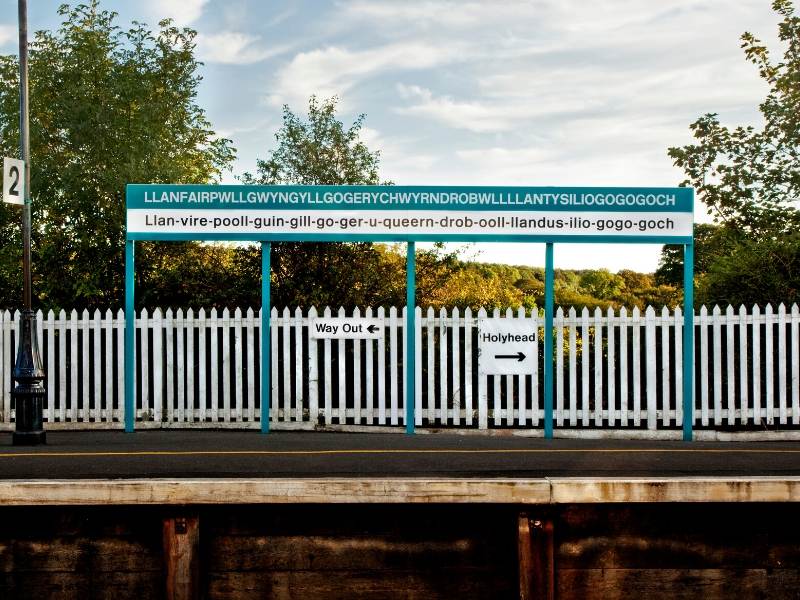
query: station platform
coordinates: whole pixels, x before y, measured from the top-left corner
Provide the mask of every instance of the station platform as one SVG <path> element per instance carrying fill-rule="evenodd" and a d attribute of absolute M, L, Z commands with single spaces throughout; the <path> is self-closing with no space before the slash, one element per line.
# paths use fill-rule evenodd
<path fill-rule="evenodd" d="M 0 505 L 41 504 L 144 504 L 349 503 L 508 503 L 531 504 L 629 502 L 800 502 L 800 442 L 725 443 L 610 440 L 549 440 L 515 437 L 274 432 L 201 431 L 145 431 L 129 434 L 117 431 L 49 432 L 46 447 L 13 447 L 10 434 L 0 438 Z"/>

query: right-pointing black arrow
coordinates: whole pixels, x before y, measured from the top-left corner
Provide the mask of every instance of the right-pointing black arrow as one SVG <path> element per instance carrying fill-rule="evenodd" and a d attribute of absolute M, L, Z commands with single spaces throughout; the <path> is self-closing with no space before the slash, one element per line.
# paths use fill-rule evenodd
<path fill-rule="evenodd" d="M 495 359 L 515 359 L 520 362 L 524 361 L 526 357 L 523 352 L 519 351 L 518 353 L 510 355 L 495 355 Z"/>

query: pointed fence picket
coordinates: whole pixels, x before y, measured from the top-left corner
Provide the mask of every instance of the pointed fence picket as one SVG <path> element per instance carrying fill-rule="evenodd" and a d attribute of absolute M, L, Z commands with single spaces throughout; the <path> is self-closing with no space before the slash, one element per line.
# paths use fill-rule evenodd
<path fill-rule="evenodd" d="M 502 421 L 503 413 L 501 393 L 501 381 L 504 376 L 493 376 L 492 410 L 493 424 L 496 427 L 502 426 Z M 494 308 L 492 315 L 492 318 L 500 318 L 500 312 L 498 308 Z"/>
<path fill-rule="evenodd" d="M 345 352 L 346 344 L 346 340 L 337 340 L 336 344 L 337 348 L 337 364 L 336 375 L 338 386 L 337 391 L 336 414 L 338 424 L 346 424 L 347 383 L 345 375 L 346 371 L 346 356 Z M 346 318 L 346 313 L 343 307 L 340 307 L 337 314 L 337 318 Z"/>
<path fill-rule="evenodd" d="M 474 421 L 473 408 L 473 386 L 472 379 L 474 359 L 473 354 L 473 339 L 474 321 L 472 315 L 472 311 L 469 307 L 465 309 L 463 322 L 464 336 L 464 390 L 465 420 L 467 426 L 471 427 Z M 417 347 L 421 348 L 421 340 Z"/>

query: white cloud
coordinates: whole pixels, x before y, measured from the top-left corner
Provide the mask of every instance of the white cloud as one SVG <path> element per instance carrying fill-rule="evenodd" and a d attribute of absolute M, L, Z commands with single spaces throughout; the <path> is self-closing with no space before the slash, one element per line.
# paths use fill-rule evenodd
<path fill-rule="evenodd" d="M 389 73 L 400 70 L 412 70 L 433 68 L 456 60 L 459 55 L 458 47 L 449 45 L 437 46 L 424 41 L 407 44 L 393 44 L 357 50 L 352 50 L 339 46 L 331 46 L 297 54 L 289 63 L 279 70 L 270 100 L 274 104 L 305 102 L 312 93 L 322 97 L 342 96 L 360 82 L 372 76 L 385 76 Z"/>
<path fill-rule="evenodd" d="M 17 37 L 18 33 L 18 29 L 12 25 L 0 24 L 0 45 L 4 45 L 9 43 Z"/>
<path fill-rule="evenodd" d="M 429 90 L 419 86 L 398 84 L 397 88 L 401 97 L 411 101 L 410 105 L 395 109 L 400 114 L 426 117 L 440 122 L 448 126 L 478 133 L 488 133 L 510 131 L 517 129 L 528 121 L 535 118 L 576 111 L 587 110 L 598 104 L 595 99 L 580 96 L 554 98 L 546 95 L 540 97 L 521 99 L 496 98 L 489 101 L 460 101 L 448 96 L 436 96 Z"/>
<path fill-rule="evenodd" d="M 372 22 L 379 25 L 412 27 L 423 29 L 434 27 L 440 30 L 450 28 L 467 28 L 484 26 L 488 23 L 530 17 L 543 12 L 542 2 L 537 5 L 527 1 L 471 2 L 420 1 L 386 2 L 361 0 L 339 4 L 339 11 L 343 19 Z"/>
<path fill-rule="evenodd" d="M 409 106 L 397 109 L 400 114 L 428 117 L 453 127 L 465 129 L 476 132 L 486 132 L 506 130 L 513 126 L 510 116 L 500 114 L 491 108 L 476 102 L 459 102 L 447 96 L 435 97 L 430 90 L 416 86 L 408 86 L 399 83 L 397 88 L 401 97 L 416 102 Z"/>
<path fill-rule="evenodd" d="M 377 130 L 363 125 L 360 131 L 360 140 L 372 151 L 380 151 L 381 166 L 380 171 L 382 179 L 398 182 L 420 182 L 420 174 L 428 171 L 439 162 L 440 157 L 435 154 L 423 152 L 418 139 L 404 138 L 395 136 L 387 138 Z"/>
<path fill-rule="evenodd" d="M 169 18 L 173 20 L 177 26 L 188 26 L 198 20 L 202 14 L 205 7 L 209 0 L 146 0 L 143 4 L 143 10 L 150 20 L 152 25 L 165 18 Z"/>
<path fill-rule="evenodd" d="M 209 34 L 199 33 L 197 37 L 197 50 L 199 58 L 205 62 L 211 63 L 234 64 L 242 65 L 256 63 L 287 51 L 287 46 L 264 47 L 259 36 L 233 31 L 224 31 L 219 33 Z"/>
<path fill-rule="evenodd" d="M 727 0 L 672 0 L 668 3 L 644 3 L 639 0 L 595 0 L 589 3 L 584 0 L 504 0 L 496 2 L 482 2 L 423 0 L 357 0 L 338 3 L 339 23 L 367 23 L 371 26 L 397 32 L 430 30 L 446 35 L 450 32 L 483 31 L 499 41 L 506 35 L 525 35 L 545 39 L 551 37 L 564 40 L 564 34 L 575 34 L 575 39 L 597 36 L 619 43 L 625 40 L 614 34 L 620 31 L 640 31 L 645 37 L 658 29 L 668 28 L 673 36 L 694 29 L 685 25 L 688 18 L 695 24 L 698 20 L 723 27 L 733 14 L 748 15 L 764 15 L 763 2 L 756 1 L 731 3 Z M 685 24 L 680 28 L 675 27 L 676 21 Z"/>

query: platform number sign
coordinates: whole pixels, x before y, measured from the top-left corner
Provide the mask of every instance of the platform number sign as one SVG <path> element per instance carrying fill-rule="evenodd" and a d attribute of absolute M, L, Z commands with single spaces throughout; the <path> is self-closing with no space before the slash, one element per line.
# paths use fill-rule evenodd
<path fill-rule="evenodd" d="M 23 205 L 25 197 L 25 164 L 22 160 L 5 157 L 3 161 L 3 200 L 7 203 Z"/>

